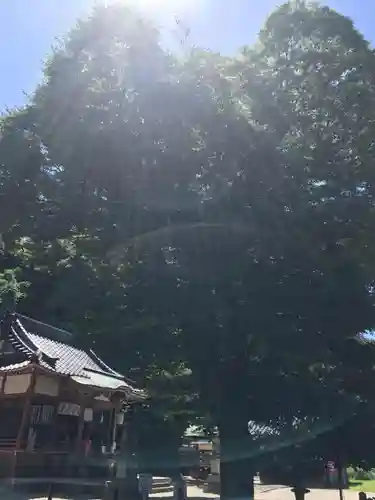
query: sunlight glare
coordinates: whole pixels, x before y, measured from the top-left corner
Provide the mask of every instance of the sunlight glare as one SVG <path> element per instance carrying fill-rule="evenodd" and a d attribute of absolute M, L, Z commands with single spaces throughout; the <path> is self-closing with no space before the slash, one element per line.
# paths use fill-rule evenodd
<path fill-rule="evenodd" d="M 194 3 L 190 0 L 138 0 L 137 3 L 141 6 L 150 10 L 162 10 L 166 12 L 173 13 L 176 11 L 185 10 L 189 4 Z"/>
<path fill-rule="evenodd" d="M 197 5 L 202 0 L 122 0 L 130 5 L 135 6 L 148 13 L 149 14 L 158 16 L 161 15 L 168 15 L 166 16 L 175 15 L 183 15 L 191 13 L 195 9 Z"/>

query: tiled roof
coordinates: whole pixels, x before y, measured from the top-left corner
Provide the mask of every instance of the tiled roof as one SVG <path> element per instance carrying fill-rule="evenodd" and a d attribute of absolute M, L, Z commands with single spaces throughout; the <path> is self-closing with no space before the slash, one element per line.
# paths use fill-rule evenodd
<path fill-rule="evenodd" d="M 70 375 L 85 375 L 84 370 L 87 369 L 94 370 L 100 372 L 105 373 L 90 357 L 87 353 L 77 348 L 34 334 L 28 332 L 28 336 L 36 347 L 38 349 L 50 357 L 56 359 L 55 369 L 58 373 Z"/>
<path fill-rule="evenodd" d="M 40 335 L 36 331 L 41 323 L 35 322 L 28 317 L 26 322 L 24 317 L 15 316 L 11 329 L 11 340 L 17 349 L 21 350 L 29 357 L 42 354 L 40 361 L 42 365 L 46 364 L 55 371 L 62 374 L 71 375 L 86 376 L 85 370 L 90 370 L 111 376 L 113 373 L 108 367 L 103 369 L 104 363 L 101 367 L 99 358 L 94 359 L 89 354 L 82 350 L 65 343 Z M 54 330 L 50 326 L 49 330 Z"/>
<path fill-rule="evenodd" d="M 136 389 L 120 374 L 113 370 L 91 351 L 89 353 L 66 343 L 46 337 L 39 334 L 40 328 L 43 333 L 48 331 L 57 332 L 61 339 L 61 331 L 66 338 L 70 338 L 68 333 L 23 316 L 14 314 L 11 318 L 9 325 L 8 337 L 17 352 L 26 358 L 25 361 L 1 367 L 0 371 L 8 371 L 21 369 L 34 362 L 47 369 L 57 373 L 70 376 L 78 383 L 115 390 L 123 390 L 138 398 L 142 398 L 146 395 L 142 390 Z"/>

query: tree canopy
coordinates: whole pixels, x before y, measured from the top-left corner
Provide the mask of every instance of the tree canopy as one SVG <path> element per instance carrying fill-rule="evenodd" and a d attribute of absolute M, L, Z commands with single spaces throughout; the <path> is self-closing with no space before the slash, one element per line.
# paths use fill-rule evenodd
<path fill-rule="evenodd" d="M 1 250 L 0 299 L 5 309 L 16 301 L 22 312 L 77 332 L 77 341 L 86 346 L 94 344 L 102 356 L 159 395 L 167 390 L 169 413 L 188 420 L 205 414 L 218 426 L 222 441 L 223 496 L 239 496 L 251 485 L 229 480 L 249 470 L 248 448 L 229 461 L 234 446 L 249 447 L 248 421 L 290 424 L 297 418 L 333 419 L 340 411 L 355 412 L 359 403 L 371 404 L 374 357 L 371 345 L 359 342 L 359 334 L 374 327 L 373 267 L 374 177 L 373 170 L 374 130 L 374 52 L 348 19 L 327 7 L 289 1 L 270 15 L 255 45 L 230 58 L 195 48 L 181 55 L 166 49 L 154 25 L 122 4 L 96 8 L 88 19 L 84 19 L 55 47 L 45 65 L 44 78 L 25 107 L 2 117 L 0 149 L 0 218 Z"/>

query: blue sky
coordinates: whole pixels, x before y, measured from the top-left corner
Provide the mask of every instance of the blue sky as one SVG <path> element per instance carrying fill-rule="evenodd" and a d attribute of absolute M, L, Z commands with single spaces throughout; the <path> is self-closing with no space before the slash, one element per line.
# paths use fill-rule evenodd
<path fill-rule="evenodd" d="M 95 0 L 0 0 L 0 18 L 2 22 L 0 33 L 0 110 L 24 103 L 26 99 L 25 93 L 31 93 L 40 79 L 43 60 L 49 53 L 55 37 L 64 34 L 74 23 L 77 17 L 89 11 Z M 189 7 L 183 14 L 186 23 L 191 28 L 191 42 L 228 53 L 234 52 L 237 47 L 253 42 L 264 20 L 270 11 L 282 2 L 277 0 L 185 0 Z M 371 41 L 375 42 L 374 22 L 375 18 L 374 0 L 327 0 L 325 3 L 353 19 L 357 28 Z M 171 18 L 166 7 L 164 12 L 162 8 L 163 15 L 157 21 L 167 24 Z M 184 0 L 141 0 L 149 4 L 167 2 L 169 7 L 173 1 L 179 2 Z"/>

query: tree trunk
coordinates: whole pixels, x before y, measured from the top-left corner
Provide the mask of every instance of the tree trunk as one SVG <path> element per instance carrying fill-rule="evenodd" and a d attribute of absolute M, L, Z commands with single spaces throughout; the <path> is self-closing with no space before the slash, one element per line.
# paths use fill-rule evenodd
<path fill-rule="evenodd" d="M 254 462 L 253 451 L 246 421 L 240 421 L 234 416 L 227 415 L 227 419 L 219 425 L 220 441 L 220 479 L 221 499 L 230 500 L 238 499 L 249 500 L 254 498 L 254 491 L 253 478 L 256 471 Z"/>

